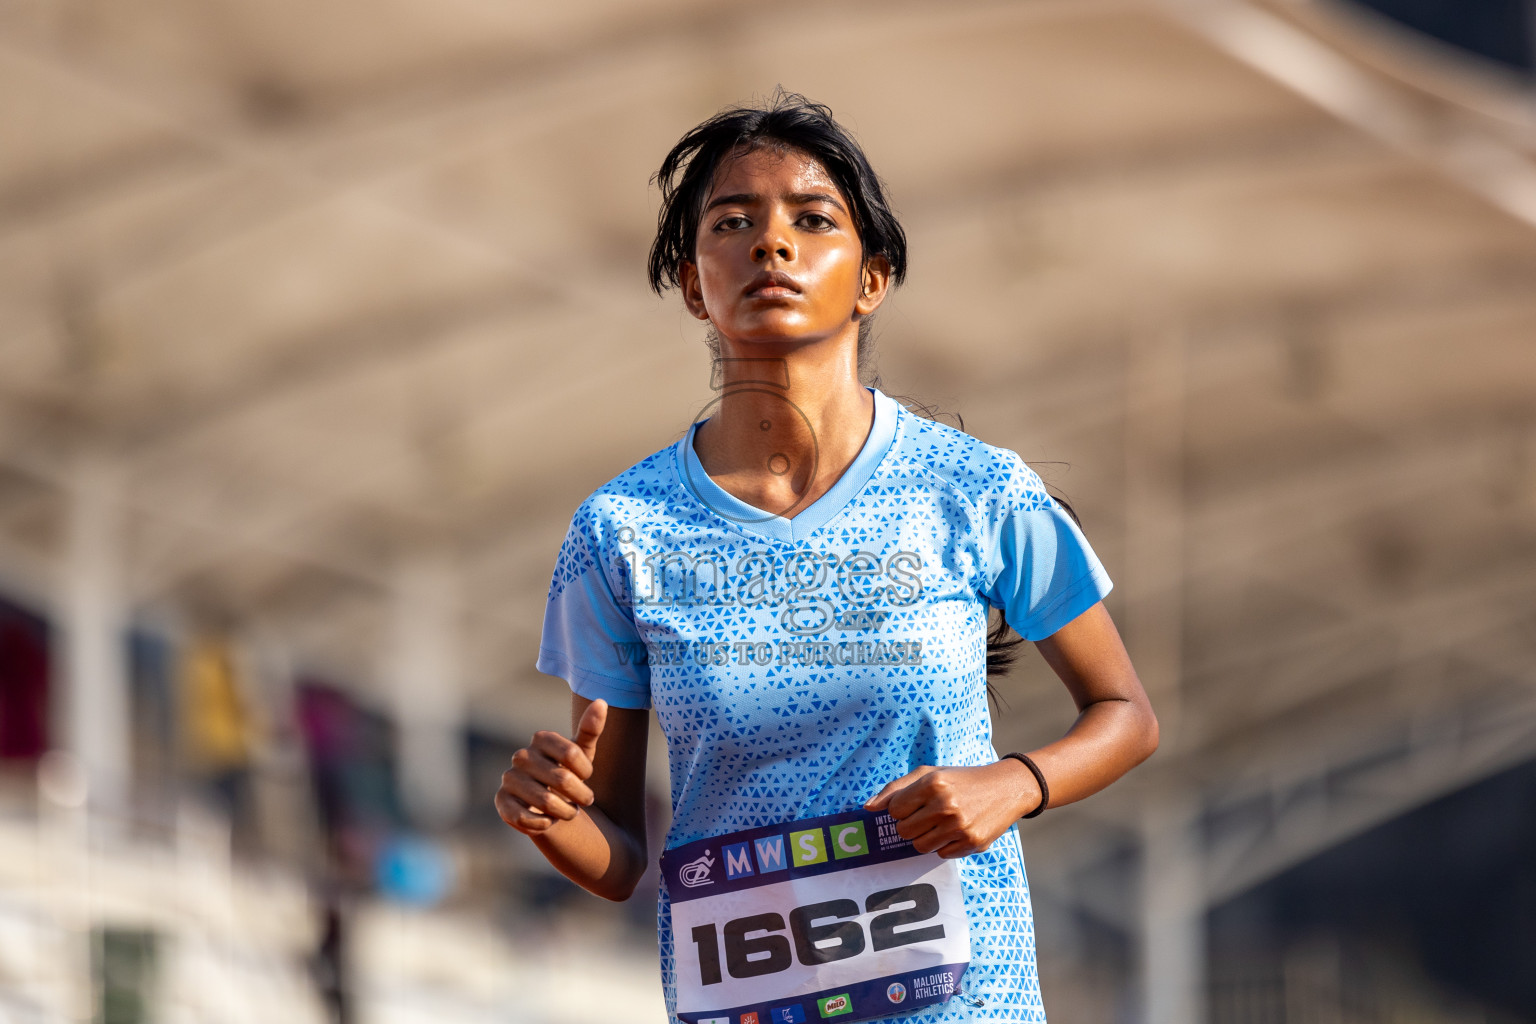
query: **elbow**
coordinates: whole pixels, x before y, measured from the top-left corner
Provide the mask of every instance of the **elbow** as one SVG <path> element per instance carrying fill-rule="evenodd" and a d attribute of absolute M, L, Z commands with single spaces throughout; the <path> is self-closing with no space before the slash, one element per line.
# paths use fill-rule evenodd
<path fill-rule="evenodd" d="M 631 898 L 638 887 L 642 875 L 637 874 L 632 877 L 612 879 L 605 878 L 600 880 L 598 884 L 592 887 L 590 891 L 608 901 L 618 903 L 625 902 Z"/>
<path fill-rule="evenodd" d="M 645 848 L 643 837 L 632 837 L 622 846 L 627 855 L 613 858 L 602 876 L 586 887 L 595 894 L 611 902 L 620 903 L 629 900 L 634 894 L 645 874 L 647 862 L 644 852 Z"/>
<path fill-rule="evenodd" d="M 1141 751 L 1138 763 L 1147 759 L 1157 750 L 1160 742 L 1160 726 L 1155 713 L 1148 703 L 1144 712 L 1141 731 Z"/>

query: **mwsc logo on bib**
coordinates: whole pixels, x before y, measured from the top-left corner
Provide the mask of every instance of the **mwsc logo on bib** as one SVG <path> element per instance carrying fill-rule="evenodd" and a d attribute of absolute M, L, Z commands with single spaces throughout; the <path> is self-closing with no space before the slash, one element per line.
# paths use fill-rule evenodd
<path fill-rule="evenodd" d="M 781 871 L 791 867 L 807 867 L 826 862 L 830 859 L 844 860 L 869 854 L 869 845 L 864 822 L 857 820 L 756 839 L 752 843 L 744 842 L 724 845 L 721 850 L 727 880 Z M 683 866 L 679 874 L 686 886 L 708 885 L 707 881 L 689 881 L 688 872 L 704 858 L 700 859 Z M 702 869 L 706 878 L 709 869 Z"/>

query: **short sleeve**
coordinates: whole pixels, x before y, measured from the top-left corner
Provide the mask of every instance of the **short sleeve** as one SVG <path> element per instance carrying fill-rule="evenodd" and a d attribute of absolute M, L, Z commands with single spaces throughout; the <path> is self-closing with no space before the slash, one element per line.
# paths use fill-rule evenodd
<path fill-rule="evenodd" d="M 1046 639 L 1104 598 L 1112 588 L 1111 580 L 1075 521 L 1058 502 L 1049 496 L 1038 476 L 1010 451 L 1012 465 L 1001 497 L 989 508 L 986 600 L 1003 611 L 1006 622 L 1027 641 Z"/>
<path fill-rule="evenodd" d="M 585 504 L 575 515 L 557 558 L 546 606 L 536 667 L 539 672 L 564 678 L 574 693 L 592 700 L 603 699 L 613 706 L 636 709 L 650 708 L 650 676 L 646 649 L 631 612 L 615 595 L 604 567 L 597 538 Z"/>

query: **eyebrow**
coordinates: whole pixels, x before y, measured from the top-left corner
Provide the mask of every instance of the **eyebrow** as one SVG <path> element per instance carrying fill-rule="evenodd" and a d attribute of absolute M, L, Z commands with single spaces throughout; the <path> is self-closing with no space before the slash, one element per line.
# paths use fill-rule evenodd
<path fill-rule="evenodd" d="M 786 193 L 785 198 L 791 205 L 803 205 L 814 202 L 826 202 L 845 214 L 847 213 L 846 206 L 834 195 L 823 192 Z M 754 193 L 737 193 L 717 197 L 709 202 L 705 208 L 705 212 L 722 205 L 747 205 L 761 201 L 761 195 Z"/>

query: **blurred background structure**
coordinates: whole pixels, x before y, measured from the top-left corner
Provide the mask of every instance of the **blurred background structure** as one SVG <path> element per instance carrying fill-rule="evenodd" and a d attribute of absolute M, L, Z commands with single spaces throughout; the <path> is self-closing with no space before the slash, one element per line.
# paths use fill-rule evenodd
<path fill-rule="evenodd" d="M 706 115 L 782 84 L 833 106 L 888 180 L 912 241 L 912 276 L 877 318 L 883 389 L 963 415 L 966 430 L 1019 453 L 1071 500 L 1118 587 L 1109 601 L 1164 724 L 1162 751 L 1107 793 L 1024 824 L 1046 1008 L 1061 1024 L 1503 1024 L 1536 1019 L 1536 8 L 1526 0 L 1046 0 L 746 5 L 660 0 L 592 3 L 3 0 L 0 10 L 0 1022 L 662 1021 L 651 889 L 616 907 L 574 890 L 498 819 L 490 801 L 509 755 L 534 730 L 566 723 L 568 690 L 532 669 L 548 578 L 571 511 L 600 482 L 680 436 L 711 393 L 698 327 L 643 283 L 657 197 L 646 181 L 673 140 Z M 1041 661 L 999 680 L 998 749 L 1028 749 L 1061 734 L 1075 709 Z M 665 821 L 665 760 L 651 768 L 657 840 Z"/>

